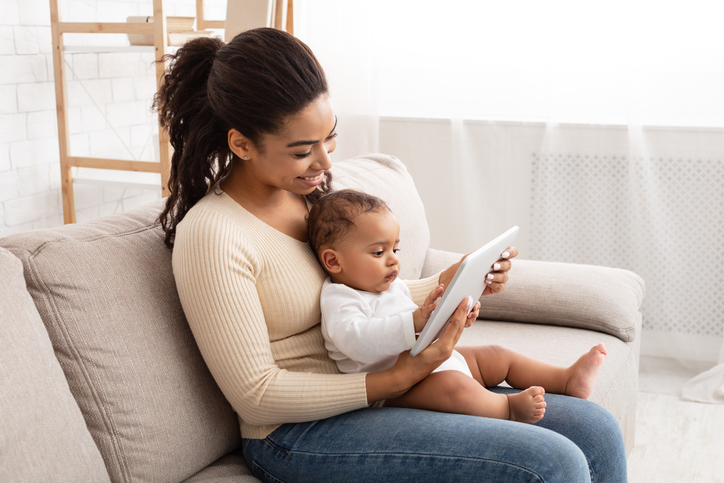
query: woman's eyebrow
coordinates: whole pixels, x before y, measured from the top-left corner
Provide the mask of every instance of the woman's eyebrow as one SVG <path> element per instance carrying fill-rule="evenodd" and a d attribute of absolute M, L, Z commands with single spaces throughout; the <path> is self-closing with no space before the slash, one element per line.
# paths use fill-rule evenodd
<path fill-rule="evenodd" d="M 288 144 L 286 147 L 289 148 L 306 145 L 312 145 L 316 144 L 320 141 L 318 140 L 299 140 Z M 337 124 L 338 120 L 337 116 L 335 114 L 335 123 L 333 128 L 330 132 L 330 136 L 333 134 L 336 129 Z"/>

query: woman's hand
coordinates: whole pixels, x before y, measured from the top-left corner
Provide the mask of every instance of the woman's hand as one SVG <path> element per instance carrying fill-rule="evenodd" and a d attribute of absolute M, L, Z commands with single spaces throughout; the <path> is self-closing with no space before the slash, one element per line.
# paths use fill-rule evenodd
<path fill-rule="evenodd" d="M 493 265 L 493 270 L 486 275 L 486 282 L 487 286 L 482 295 L 488 295 L 501 292 L 505 289 L 506 284 L 509 279 L 508 273 L 512 265 L 510 259 L 518 255 L 518 250 L 514 247 L 510 247 L 501 254 L 502 259 Z"/>
<path fill-rule="evenodd" d="M 410 355 L 410 351 L 406 351 L 400 354 L 394 366 L 389 369 L 375 373 L 367 373 L 366 378 L 367 401 L 372 402 L 401 396 L 417 383 L 423 379 L 441 364 L 449 358 L 465 327 L 474 320 L 467 317 L 467 304 L 464 299 L 454 313 L 440 338 L 414 357 Z"/>
<path fill-rule="evenodd" d="M 501 256 L 502 259 L 494 264 L 491 271 L 486 276 L 486 287 L 484 291 L 481 295 L 488 295 L 501 292 L 505 289 L 505 285 L 509 279 L 508 272 L 511 268 L 511 259 L 518 255 L 518 250 L 514 247 L 510 247 L 505 250 Z M 442 272 L 439 278 L 439 282 L 447 287 L 449 285 L 462 262 L 468 255 L 465 255 L 457 262 Z"/>

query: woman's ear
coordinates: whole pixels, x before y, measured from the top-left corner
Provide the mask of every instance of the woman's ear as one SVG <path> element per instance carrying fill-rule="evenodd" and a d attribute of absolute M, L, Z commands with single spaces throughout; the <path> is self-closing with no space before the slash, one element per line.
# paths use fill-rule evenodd
<path fill-rule="evenodd" d="M 228 131 L 227 137 L 230 150 L 240 159 L 248 159 L 250 156 L 249 152 L 251 148 L 251 141 L 237 130 L 233 128 Z"/>
<path fill-rule="evenodd" d="M 324 268 L 328 273 L 332 274 L 341 273 L 342 267 L 337 252 L 331 248 L 327 248 L 322 251 L 319 257 Z"/>

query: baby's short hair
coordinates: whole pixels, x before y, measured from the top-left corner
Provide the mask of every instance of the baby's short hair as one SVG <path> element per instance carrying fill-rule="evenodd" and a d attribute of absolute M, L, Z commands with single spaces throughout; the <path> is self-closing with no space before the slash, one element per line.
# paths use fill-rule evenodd
<path fill-rule="evenodd" d="M 332 246 L 344 238 L 355 225 L 354 221 L 361 214 L 371 212 L 379 213 L 390 212 L 388 205 L 380 198 L 366 193 L 350 189 L 343 189 L 323 195 L 311 208 L 308 217 L 308 239 L 313 252 L 318 256 L 323 249 Z"/>

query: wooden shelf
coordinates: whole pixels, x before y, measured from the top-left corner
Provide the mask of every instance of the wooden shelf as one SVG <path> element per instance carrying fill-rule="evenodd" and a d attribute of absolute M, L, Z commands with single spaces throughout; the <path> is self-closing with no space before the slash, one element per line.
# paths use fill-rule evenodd
<path fill-rule="evenodd" d="M 118 174 L 109 180 L 94 176 L 74 180 L 74 173 L 79 168 L 98 170 L 111 170 L 137 173 L 126 177 L 131 178 L 138 177 L 138 173 L 156 173 L 160 175 L 160 188 L 163 196 L 168 196 L 168 181 L 170 169 L 171 151 L 167 133 L 159 124 L 159 133 L 158 137 L 160 162 L 80 157 L 70 155 L 70 138 L 68 114 L 68 92 L 66 76 L 65 54 L 69 52 L 100 53 L 125 52 L 153 52 L 155 59 L 161 59 L 163 55 L 179 47 L 168 45 L 168 32 L 163 0 L 152 0 L 154 22 L 62 22 L 58 0 L 50 0 L 50 13 L 57 115 L 61 172 L 61 182 L 64 223 L 75 223 L 75 210 L 73 190 L 73 182 L 114 185 L 118 183 L 128 186 L 142 186 L 149 188 L 144 180 L 138 184 L 128 180 L 118 181 Z M 154 45 L 105 46 L 64 45 L 64 34 L 141 34 L 153 36 Z M 196 6 L 199 29 L 224 27 L 224 21 L 205 21 L 203 14 L 203 0 L 196 0 Z M 156 65 L 157 88 L 159 87 L 167 64 L 159 61 Z"/>
<path fill-rule="evenodd" d="M 159 125 L 158 143 L 160 162 L 82 157 L 70 155 L 70 136 L 68 114 L 68 92 L 66 74 L 65 53 L 70 52 L 99 53 L 122 52 L 153 52 L 155 59 L 160 59 L 168 52 L 179 47 L 168 45 L 168 32 L 163 0 L 152 0 L 154 22 L 62 22 L 58 0 L 49 0 L 56 102 L 58 129 L 64 223 L 75 223 L 75 213 L 73 189 L 73 182 L 149 188 L 146 181 L 137 182 L 130 180 L 140 173 L 157 173 L 155 179 L 159 179 L 162 196 L 169 196 L 168 184 L 171 156 L 171 148 L 166 131 Z M 230 13 L 234 19 L 242 18 L 248 19 L 253 6 L 265 4 L 264 15 L 247 28 L 267 26 L 283 29 L 293 33 L 293 0 L 229 0 L 227 7 L 227 19 Z M 152 36 L 154 44 L 150 46 L 141 45 L 119 46 L 90 46 L 80 45 L 64 46 L 64 34 L 140 34 Z M 196 0 L 196 30 L 223 29 L 234 22 L 205 20 L 202 0 Z M 108 170 L 135 172 L 129 179 L 121 180 L 116 174 L 112 177 L 79 175 L 79 168 L 85 173 L 89 170 Z M 161 83 L 167 66 L 165 62 L 156 62 L 157 89 Z"/>
<path fill-rule="evenodd" d="M 90 46 L 76 45 L 74 46 L 65 46 L 65 52 L 86 53 L 105 53 L 128 52 L 145 52 L 149 53 L 155 50 L 154 46 L 140 45 L 116 46 Z M 169 49 L 173 49 L 175 47 L 169 47 Z"/>
<path fill-rule="evenodd" d="M 79 167 L 125 171 L 152 172 L 160 174 L 162 196 L 168 196 L 168 181 L 170 168 L 171 150 L 167 132 L 159 125 L 159 146 L 160 162 L 77 157 L 70 154 L 70 136 L 67 104 L 68 94 L 66 77 L 65 52 L 153 52 L 156 59 L 160 59 L 168 50 L 167 24 L 164 9 L 164 0 L 153 0 L 153 17 L 158 20 L 153 23 L 109 22 L 62 22 L 58 0 L 50 0 L 51 33 L 53 45 L 53 58 L 61 172 L 61 182 L 64 223 L 75 223 L 75 207 L 73 189 L 74 169 Z M 116 47 L 104 46 L 74 46 L 66 48 L 63 35 L 76 33 L 93 34 L 138 34 L 153 35 L 154 46 L 120 46 Z M 167 64 L 160 62 L 156 64 L 157 88 L 160 83 Z"/>
<path fill-rule="evenodd" d="M 141 173 L 119 172 L 116 170 L 101 169 L 73 168 L 74 180 L 74 184 L 96 185 L 159 191 L 161 190 L 161 182 L 160 173 Z"/>

